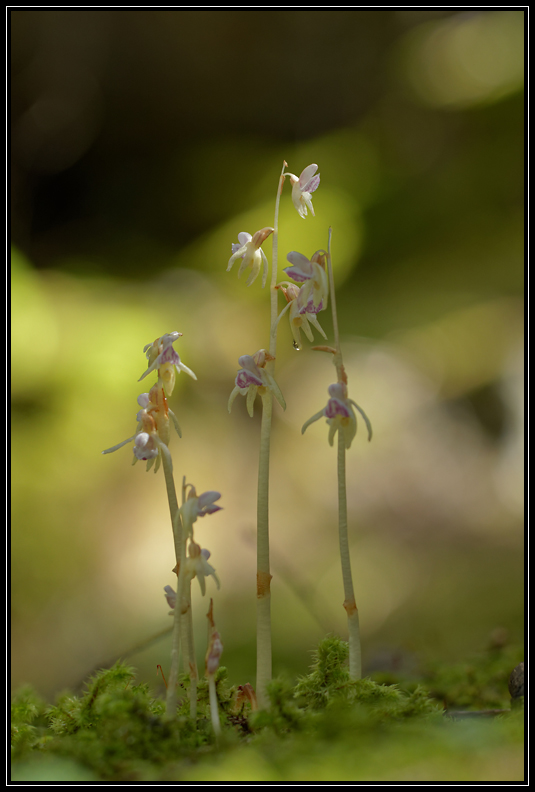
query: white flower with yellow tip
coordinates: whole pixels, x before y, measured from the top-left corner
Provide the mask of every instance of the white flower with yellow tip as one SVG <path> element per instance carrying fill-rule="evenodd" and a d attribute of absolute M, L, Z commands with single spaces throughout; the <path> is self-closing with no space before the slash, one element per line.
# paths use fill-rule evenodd
<path fill-rule="evenodd" d="M 232 243 L 232 254 L 228 262 L 227 271 L 230 271 L 236 260 L 242 259 L 238 272 L 238 278 L 247 268 L 251 268 L 251 272 L 246 282 L 247 287 L 254 282 L 262 267 L 262 287 L 264 287 L 267 279 L 268 265 L 267 258 L 262 250 L 261 246 L 274 229 L 270 227 L 266 227 L 256 232 L 253 236 L 246 232 L 240 232 L 238 235 L 238 243 Z"/>

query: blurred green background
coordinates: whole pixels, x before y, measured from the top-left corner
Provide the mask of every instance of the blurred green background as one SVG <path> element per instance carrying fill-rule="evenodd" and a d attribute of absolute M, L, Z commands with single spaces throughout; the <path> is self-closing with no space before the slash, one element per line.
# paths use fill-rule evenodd
<path fill-rule="evenodd" d="M 31 681 L 45 696 L 77 683 L 87 672 L 171 625 L 162 587 L 173 582 L 173 545 L 163 476 L 132 467 L 130 446 L 104 458 L 99 452 L 134 434 L 144 344 L 173 329 L 184 334 L 175 347 L 199 381 L 180 375 L 171 403 L 184 433 L 171 444 L 178 484 L 184 474 L 199 490 L 219 489 L 224 510 L 197 524 L 196 539 L 209 550 L 222 583 L 220 593 L 208 582 L 231 682 L 255 682 L 255 520 L 259 416 L 249 420 L 241 398 L 226 412 L 240 356 L 268 346 L 269 296 L 257 280 L 250 288 L 225 268 L 238 233 L 272 225 L 275 195 L 283 158 L 295 174 L 318 162 L 322 182 L 314 197 L 315 217 L 299 218 L 285 186 L 280 215 L 280 267 L 290 249 L 309 255 L 326 245 L 331 224 L 341 334 L 351 393 L 372 419 L 375 437 L 368 445 L 363 425 L 348 455 L 349 514 L 355 591 L 361 617 L 365 670 L 418 663 L 428 658 L 460 659 L 485 646 L 496 630 L 512 642 L 523 639 L 523 11 L 334 10 L 12 10 L 12 685 Z M 346 635 L 337 535 L 336 451 L 328 446 L 324 421 L 300 435 L 301 424 L 324 405 L 335 372 L 327 355 L 294 350 L 286 319 L 279 332 L 277 376 L 289 408 L 276 409 L 272 442 L 271 523 L 274 672 L 304 673 L 312 649 L 327 631 Z M 157 686 L 156 663 L 168 668 L 171 641 L 166 637 L 131 658 L 143 679 Z M 193 583 L 198 659 L 203 667 L 208 602 Z M 332 321 L 326 312 L 319 319 L 332 342 Z"/>

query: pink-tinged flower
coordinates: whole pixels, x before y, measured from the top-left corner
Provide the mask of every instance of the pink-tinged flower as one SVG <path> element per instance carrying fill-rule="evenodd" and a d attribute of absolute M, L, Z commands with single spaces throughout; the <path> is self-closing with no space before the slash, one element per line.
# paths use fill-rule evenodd
<path fill-rule="evenodd" d="M 253 418 L 254 410 L 254 402 L 257 394 L 264 396 L 267 390 L 271 391 L 283 409 L 287 408 L 281 391 L 275 380 L 265 369 L 266 362 L 276 359 L 266 351 L 262 349 L 253 356 L 247 355 L 241 356 L 238 361 L 242 367 L 238 372 L 235 381 L 235 386 L 229 398 L 228 407 L 229 413 L 236 396 L 240 394 L 246 397 L 246 404 L 249 415 Z"/>
<path fill-rule="evenodd" d="M 165 392 L 168 396 L 172 393 L 175 382 L 175 367 L 178 372 L 183 371 L 196 380 L 197 378 L 193 371 L 182 363 L 179 356 L 171 345 L 183 334 L 175 331 L 158 338 L 150 344 L 146 345 L 143 350 L 146 354 L 148 361 L 148 368 L 141 376 L 138 381 L 142 380 L 150 373 L 156 369 L 158 370 L 158 377 L 162 382 Z"/>
<path fill-rule="evenodd" d="M 164 587 L 165 597 L 168 604 L 170 608 L 174 609 L 176 605 L 176 593 L 171 586 L 168 585 Z"/>
<path fill-rule="evenodd" d="M 205 578 L 211 576 L 214 578 L 218 589 L 220 588 L 220 582 L 214 568 L 208 563 L 211 553 L 206 549 L 202 549 L 196 542 L 191 541 L 188 548 L 188 557 L 186 561 L 186 569 L 187 573 L 192 579 L 196 577 L 200 586 L 203 597 L 206 592 L 206 587 Z"/>
<path fill-rule="evenodd" d="M 218 590 L 220 587 L 220 582 L 215 570 L 212 565 L 207 562 L 211 555 L 209 550 L 203 549 L 193 541 L 190 541 L 185 566 L 185 573 L 190 580 L 197 577 L 203 597 L 206 592 L 206 585 L 205 578 L 212 576 L 216 583 Z M 165 586 L 164 589 L 166 599 L 169 606 L 174 609 L 176 606 L 176 593 L 171 586 Z M 174 571 L 178 572 L 180 566 L 178 564 Z"/>
<path fill-rule="evenodd" d="M 313 335 L 310 324 L 326 339 L 327 337 L 320 325 L 316 315 L 319 311 L 323 310 L 323 301 L 320 301 L 319 306 L 314 306 L 312 297 L 311 295 L 305 303 L 303 298 L 305 286 L 299 287 L 294 284 L 286 282 L 276 286 L 281 289 L 288 303 L 281 312 L 277 321 L 279 322 L 283 315 L 288 311 L 290 326 L 294 340 L 294 346 L 297 350 L 301 348 L 301 341 L 300 330 L 302 329 L 309 341 L 313 342 Z"/>
<path fill-rule="evenodd" d="M 301 431 L 305 432 L 309 425 L 325 416 L 330 427 L 328 438 L 331 447 L 337 430 L 341 432 L 347 449 L 349 449 L 357 431 L 357 423 L 353 407 L 355 407 L 364 419 L 368 432 L 368 439 L 371 440 L 372 434 L 372 429 L 369 419 L 361 408 L 352 400 L 348 398 L 346 385 L 342 382 L 338 382 L 329 386 L 328 390 L 330 397 L 325 408 L 314 415 L 304 424 Z"/>
<path fill-rule="evenodd" d="M 185 485 L 191 487 L 187 497 L 180 510 L 185 529 L 191 536 L 193 523 L 200 517 L 204 517 L 205 515 L 214 513 L 222 509 L 222 507 L 215 505 L 215 501 L 219 500 L 221 496 L 220 492 L 212 491 L 207 491 L 197 496 L 194 485 Z"/>
<path fill-rule="evenodd" d="M 315 191 L 319 185 L 320 181 L 320 174 L 314 175 L 319 167 L 315 164 L 311 164 L 304 169 L 298 178 L 295 174 L 288 173 L 292 186 L 292 201 L 300 216 L 304 219 L 307 215 L 307 207 L 311 213 L 315 217 L 311 197 L 311 193 Z"/>
<path fill-rule="evenodd" d="M 166 456 L 172 469 L 171 457 L 167 446 L 170 440 L 169 417 L 170 417 L 179 436 L 181 436 L 180 428 L 175 415 L 168 407 L 163 389 L 155 385 L 149 393 L 139 394 L 137 401 L 141 408 L 136 415 L 138 423 L 136 433 L 124 441 L 102 452 L 104 454 L 111 453 L 134 440 L 134 454 L 133 465 L 139 460 L 147 461 L 147 471 L 154 465 L 154 473 L 158 470 L 161 463 L 162 454 Z"/>
<path fill-rule="evenodd" d="M 284 269 L 284 272 L 295 281 L 303 284 L 303 291 L 301 297 L 301 306 L 308 304 L 310 297 L 314 307 L 320 310 L 318 306 L 323 303 L 322 309 L 327 308 L 328 292 L 328 279 L 325 267 L 325 252 L 320 250 L 315 252 L 310 260 L 302 254 L 295 251 L 290 252 L 287 256 L 287 260 L 290 262 L 291 266 Z"/>
<path fill-rule="evenodd" d="M 230 271 L 233 265 L 237 259 L 241 258 L 242 260 L 238 273 L 238 278 L 248 267 L 252 270 L 246 283 L 247 286 L 251 285 L 258 275 L 261 267 L 263 268 L 262 281 L 262 287 L 264 287 L 266 282 L 268 269 L 268 262 L 261 246 L 274 229 L 270 227 L 266 227 L 256 232 L 253 236 L 246 232 L 240 232 L 238 235 L 238 243 L 232 243 L 232 255 L 229 260 L 226 271 Z"/>

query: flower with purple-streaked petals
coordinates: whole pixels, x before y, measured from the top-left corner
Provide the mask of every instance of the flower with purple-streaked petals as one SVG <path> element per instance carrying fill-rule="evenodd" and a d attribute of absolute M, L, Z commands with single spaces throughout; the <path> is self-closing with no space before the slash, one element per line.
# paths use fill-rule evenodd
<path fill-rule="evenodd" d="M 179 356 L 173 348 L 173 343 L 183 334 L 175 331 L 159 338 L 144 347 L 144 351 L 148 360 L 148 368 L 141 376 L 138 381 L 142 380 L 151 372 L 157 369 L 159 380 L 161 380 L 166 393 L 169 397 L 173 390 L 175 382 L 175 367 L 178 372 L 183 371 L 196 380 L 197 378 L 193 371 L 182 363 Z"/>
<path fill-rule="evenodd" d="M 284 174 L 289 176 L 292 186 L 292 201 L 300 216 L 304 219 L 307 215 L 307 207 L 311 213 L 315 217 L 311 197 L 311 193 L 315 191 L 319 185 L 320 181 L 320 174 L 314 175 L 319 167 L 315 164 L 311 164 L 304 169 L 299 177 L 290 173 Z"/>
<path fill-rule="evenodd" d="M 197 496 L 194 485 L 188 485 L 190 489 L 188 496 L 180 510 L 185 528 L 188 534 L 191 535 L 193 530 L 192 526 L 198 517 L 204 517 L 205 515 L 214 513 L 222 509 L 222 507 L 215 505 L 215 501 L 219 500 L 221 496 L 220 492 L 212 491 L 207 491 Z"/>
<path fill-rule="evenodd" d="M 292 266 L 284 268 L 284 272 L 296 282 L 303 284 L 303 291 L 300 297 L 301 301 L 301 308 L 308 303 L 311 296 L 314 307 L 318 307 L 321 302 L 324 310 L 327 306 L 328 294 L 328 279 L 325 267 L 325 252 L 321 250 L 315 252 L 310 260 L 300 252 L 292 251 L 287 255 L 287 259 Z"/>
<path fill-rule="evenodd" d="M 281 289 L 288 303 L 281 312 L 277 321 L 279 321 L 288 310 L 290 325 L 294 341 L 294 347 L 299 350 L 301 347 L 301 341 L 300 330 L 302 329 L 309 341 L 313 342 L 313 334 L 309 324 L 312 324 L 324 338 L 328 338 L 317 320 L 316 314 L 324 308 L 322 300 L 318 306 L 314 306 L 312 297 L 311 295 L 305 303 L 303 298 L 305 286 L 299 287 L 288 282 L 283 282 L 276 287 Z"/>
<path fill-rule="evenodd" d="M 352 400 L 348 398 L 347 387 L 344 382 L 338 382 L 329 386 L 328 390 L 330 397 L 325 407 L 304 423 L 301 432 L 305 432 L 309 425 L 325 416 L 330 427 L 328 437 L 329 443 L 332 447 L 335 434 L 338 430 L 343 435 L 345 447 L 349 449 L 357 431 L 357 423 L 353 407 L 355 407 L 364 419 L 368 432 L 368 439 L 371 440 L 372 432 L 370 421 L 362 409 Z"/>
<path fill-rule="evenodd" d="M 232 254 L 228 262 L 227 271 L 230 271 L 233 265 L 237 259 L 241 258 L 242 260 L 238 273 L 238 278 L 249 267 L 251 272 L 247 280 L 246 285 L 251 285 L 258 275 L 261 267 L 263 268 L 262 281 L 262 287 L 264 287 L 267 279 L 268 266 L 268 262 L 261 246 L 274 229 L 270 227 L 266 227 L 256 232 L 253 236 L 246 232 L 240 232 L 238 235 L 238 243 L 232 243 Z"/>
<path fill-rule="evenodd" d="M 249 415 L 253 418 L 254 402 L 258 392 L 263 397 L 267 390 L 271 391 L 283 409 L 286 409 L 285 401 L 278 385 L 272 376 L 265 369 L 266 363 L 275 359 L 270 353 L 261 348 L 254 356 L 246 355 L 240 357 L 238 361 L 242 367 L 238 372 L 235 381 L 235 386 L 229 398 L 228 407 L 229 413 L 236 396 L 240 394 L 246 397 L 246 404 Z"/>

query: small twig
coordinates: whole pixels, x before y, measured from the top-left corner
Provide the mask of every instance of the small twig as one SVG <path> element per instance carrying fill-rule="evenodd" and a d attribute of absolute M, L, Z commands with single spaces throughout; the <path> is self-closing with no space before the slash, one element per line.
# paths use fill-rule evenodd
<path fill-rule="evenodd" d="M 166 689 L 168 688 L 167 684 L 163 670 L 161 665 L 159 664 L 157 664 L 157 674 L 158 672 L 158 668 L 160 672 L 164 682 Z"/>

